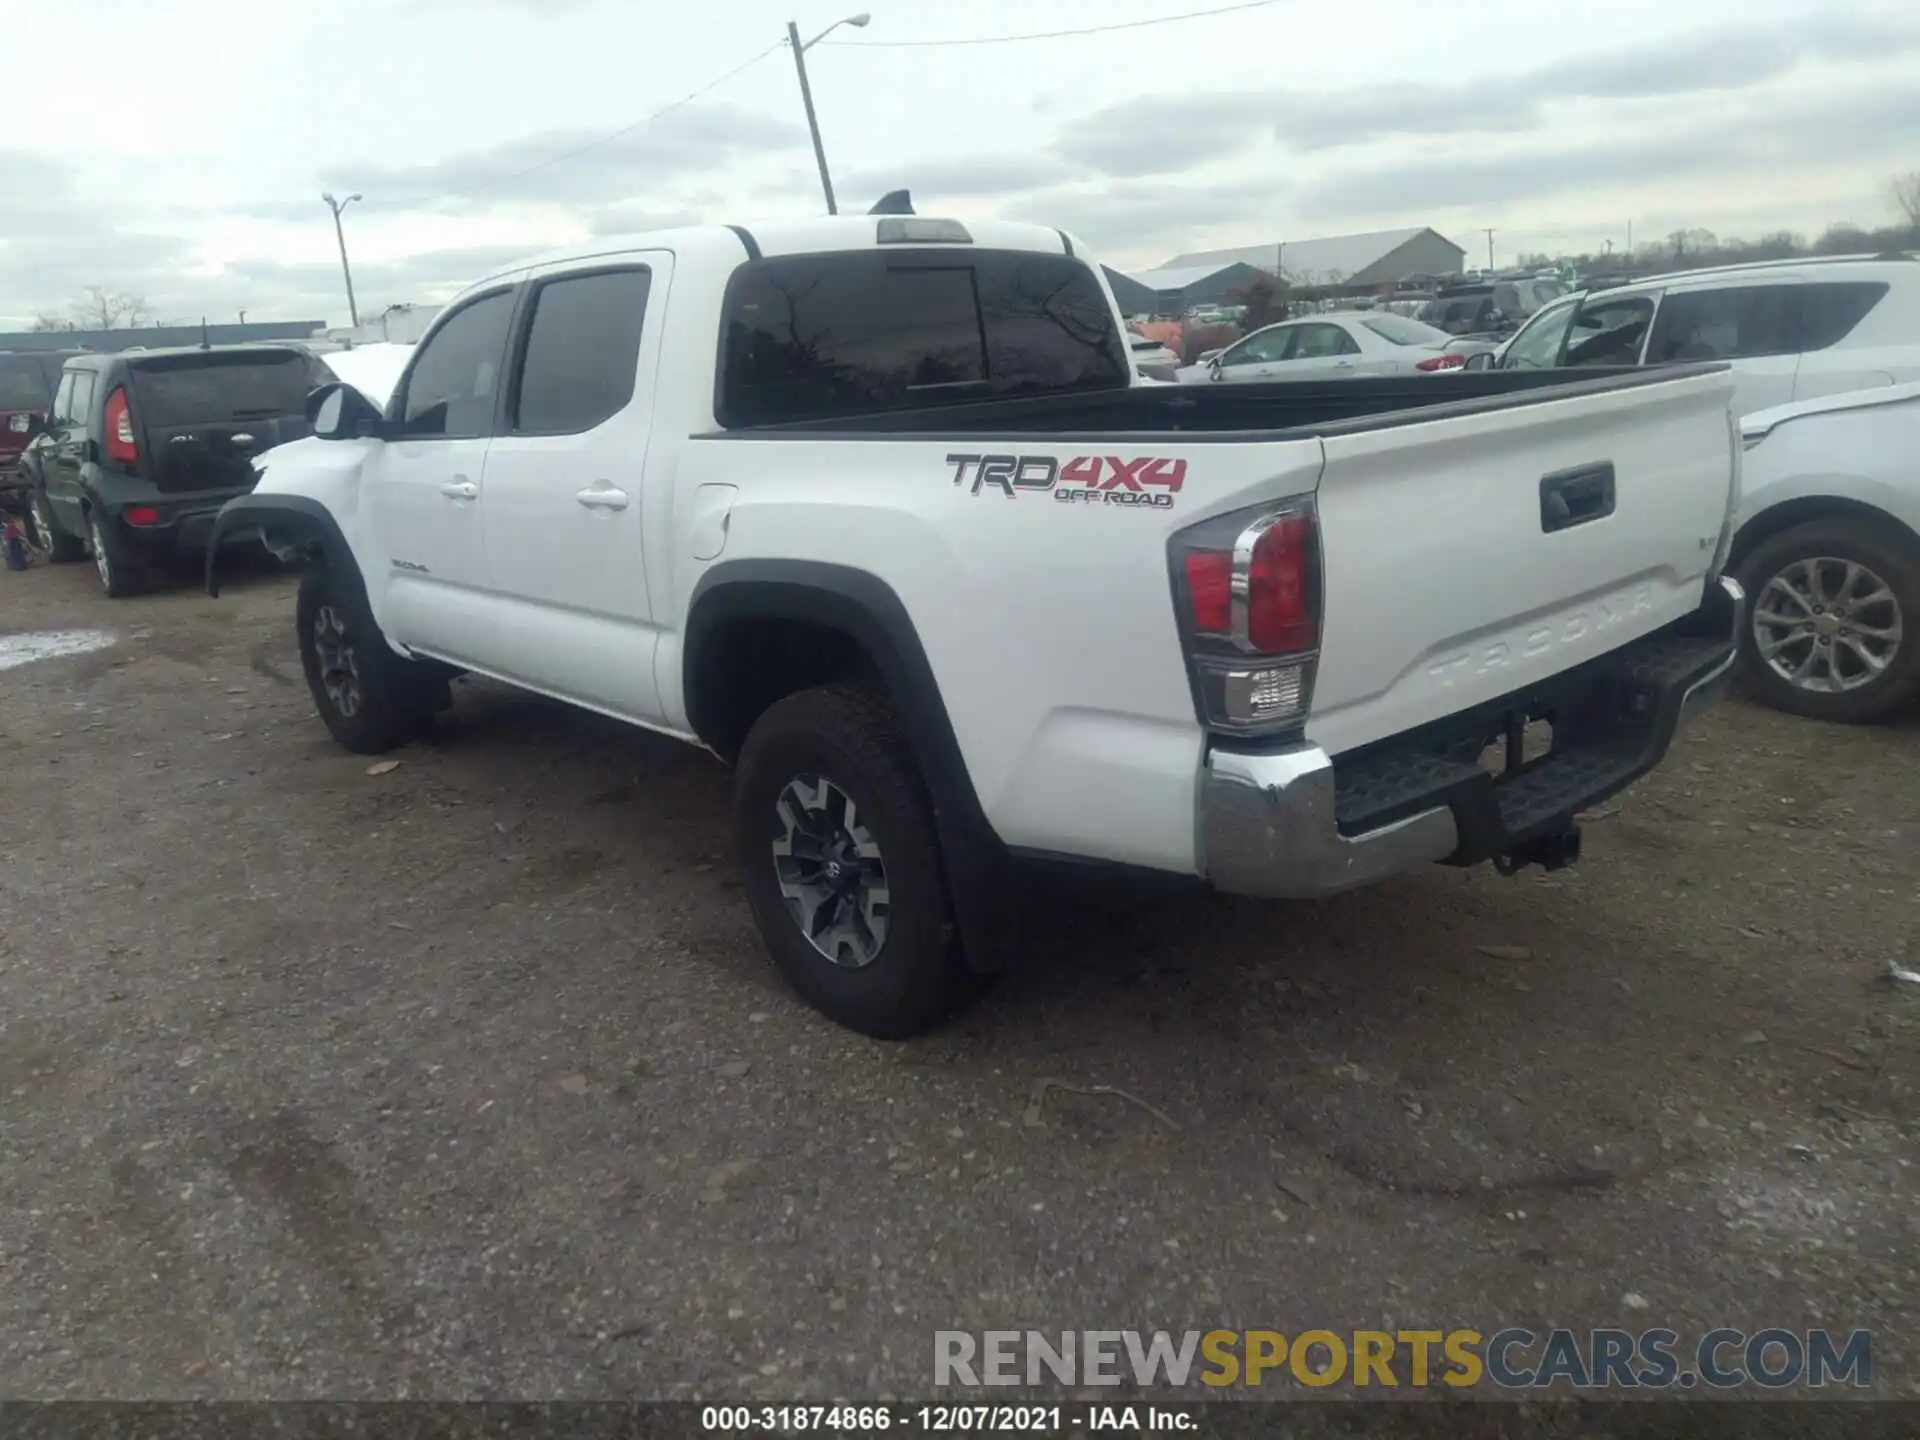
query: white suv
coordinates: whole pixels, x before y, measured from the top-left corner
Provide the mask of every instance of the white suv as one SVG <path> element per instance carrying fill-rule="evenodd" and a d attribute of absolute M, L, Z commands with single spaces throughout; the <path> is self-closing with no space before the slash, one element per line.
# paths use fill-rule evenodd
<path fill-rule="evenodd" d="M 1469 368 L 1534 369 L 1711 361 L 1729 361 L 1736 377 L 1735 411 L 1739 416 L 1794 401 L 1920 379 L 1920 256 L 1897 254 L 1764 262 L 1648 278 L 1598 292 L 1569 296 L 1544 308 L 1486 362 L 1469 362 Z"/>

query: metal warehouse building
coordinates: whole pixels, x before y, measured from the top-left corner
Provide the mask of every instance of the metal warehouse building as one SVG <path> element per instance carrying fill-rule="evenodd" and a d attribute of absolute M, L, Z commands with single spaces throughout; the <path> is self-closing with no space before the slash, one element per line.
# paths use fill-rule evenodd
<path fill-rule="evenodd" d="M 1335 285 L 1360 286 L 1397 282 L 1418 275 L 1438 276 L 1460 272 L 1464 265 L 1465 250 L 1429 227 L 1311 239 L 1276 241 L 1270 244 L 1182 254 L 1167 261 L 1159 273 L 1240 265 L 1282 275 L 1295 286 Z"/>
<path fill-rule="evenodd" d="M 1250 264 L 1232 261 L 1165 267 L 1128 276 L 1108 269 L 1107 274 L 1123 315 L 1156 314 L 1179 315 L 1192 306 L 1231 303 L 1253 283 L 1270 279 L 1270 272 Z"/>

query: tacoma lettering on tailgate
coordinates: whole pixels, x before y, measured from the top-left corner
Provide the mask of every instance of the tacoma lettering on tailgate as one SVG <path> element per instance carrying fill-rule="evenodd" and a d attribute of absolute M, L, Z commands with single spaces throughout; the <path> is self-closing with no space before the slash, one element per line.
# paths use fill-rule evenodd
<path fill-rule="evenodd" d="M 960 487 L 971 477 L 971 494 L 977 495 L 990 486 L 1012 499 L 1022 492 L 1049 492 L 1060 502 L 1170 508 L 1184 483 L 1187 460 L 1156 457 L 1075 456 L 1062 464 L 1053 456 L 948 454 L 945 461 L 954 467 L 953 484 Z"/>
<path fill-rule="evenodd" d="M 1447 686 L 1464 679 L 1480 677 L 1511 665 L 1516 657 L 1532 659 L 1560 645 L 1573 645 L 1592 635 L 1618 627 L 1630 617 L 1651 609 L 1654 602 L 1651 586 L 1643 585 L 1599 599 L 1586 607 L 1434 659 L 1427 665 L 1427 674 Z"/>

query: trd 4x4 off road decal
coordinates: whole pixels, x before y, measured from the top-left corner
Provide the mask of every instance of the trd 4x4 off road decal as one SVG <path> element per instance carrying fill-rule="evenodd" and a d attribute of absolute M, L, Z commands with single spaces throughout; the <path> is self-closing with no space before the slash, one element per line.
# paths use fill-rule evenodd
<path fill-rule="evenodd" d="M 1156 457 L 1075 456 L 1062 464 L 1053 456 L 949 454 L 945 461 L 954 467 L 953 482 L 957 487 L 971 481 L 971 493 L 977 495 L 990 486 L 1012 499 L 1022 492 L 1050 492 L 1057 502 L 1170 508 L 1183 485 L 1187 469 L 1187 460 Z"/>

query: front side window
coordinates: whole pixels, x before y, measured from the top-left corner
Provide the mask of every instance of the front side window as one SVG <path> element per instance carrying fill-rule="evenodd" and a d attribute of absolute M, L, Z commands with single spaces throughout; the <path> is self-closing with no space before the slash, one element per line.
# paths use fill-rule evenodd
<path fill-rule="evenodd" d="M 1330 358 L 1346 354 L 1359 353 L 1358 343 L 1341 327 L 1327 324 L 1313 324 L 1302 327 L 1291 355 L 1292 359 Z"/>
<path fill-rule="evenodd" d="M 568 434 L 591 430 L 623 409 L 632 398 L 651 275 L 643 267 L 550 280 L 537 288 L 518 380 L 511 430 L 523 434 Z"/>
<path fill-rule="evenodd" d="M 1298 330 L 1297 326 L 1287 326 L 1258 331 L 1224 353 L 1220 359 L 1223 366 L 1260 363 L 1273 363 L 1286 359 Z"/>
<path fill-rule="evenodd" d="M 1769 284 L 1670 292 L 1663 299 L 1648 347 L 1648 363 L 1729 360 L 1795 353 L 1790 307 L 1797 285 Z"/>
<path fill-rule="evenodd" d="M 398 426 L 407 438 L 476 438 L 490 433 L 497 385 L 512 312 L 513 292 L 501 291 L 482 297 L 453 314 L 424 341 L 405 378 Z"/>
<path fill-rule="evenodd" d="M 1605 366 L 1630 366 L 1640 363 L 1641 348 L 1653 315 L 1653 301 L 1643 295 L 1585 303 L 1579 305 L 1568 334 L 1563 365 L 1570 367 Z"/>
<path fill-rule="evenodd" d="M 1501 368 L 1522 369 L 1544 369 L 1556 367 L 1562 346 L 1578 306 L 1570 303 L 1542 312 L 1513 338 L 1501 360 Z"/>
<path fill-rule="evenodd" d="M 939 250 L 894 253 L 884 250 L 764 259 L 741 266 L 728 288 L 718 409 L 721 424 L 734 427 L 872 413 L 955 401 L 1127 386 L 1131 362 L 1103 292 L 1084 263 L 1057 256 Z"/>

